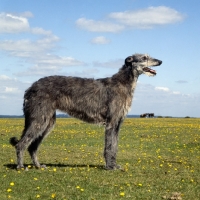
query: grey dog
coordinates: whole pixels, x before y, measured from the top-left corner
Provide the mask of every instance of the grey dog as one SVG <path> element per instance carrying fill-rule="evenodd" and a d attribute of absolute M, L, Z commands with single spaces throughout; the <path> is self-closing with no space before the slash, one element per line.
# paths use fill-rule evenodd
<path fill-rule="evenodd" d="M 20 141 L 15 137 L 10 138 L 10 143 L 16 148 L 17 160 L 17 169 L 23 168 L 23 156 L 25 150 L 27 147 L 34 165 L 38 168 L 45 167 L 39 163 L 36 155 L 38 148 L 42 141 L 54 127 L 56 119 L 56 109 L 63 111 L 74 117 L 90 123 L 101 124 L 105 126 L 105 139 L 104 156 L 106 164 L 105 168 L 109 170 L 117 169 L 121 166 L 116 165 L 116 156 L 117 152 L 118 138 L 120 127 L 131 106 L 133 95 L 139 75 L 144 74 L 151 76 L 156 75 L 156 71 L 148 67 L 161 65 L 162 61 L 152 58 L 148 55 L 144 54 L 135 54 L 126 58 L 124 65 L 120 68 L 119 72 L 115 74 L 111 77 L 99 79 L 91 79 L 75 77 L 57 76 L 51 76 L 39 79 L 39 80 L 32 84 L 32 86 L 25 91 L 23 108 L 25 119 L 24 129 Z"/>

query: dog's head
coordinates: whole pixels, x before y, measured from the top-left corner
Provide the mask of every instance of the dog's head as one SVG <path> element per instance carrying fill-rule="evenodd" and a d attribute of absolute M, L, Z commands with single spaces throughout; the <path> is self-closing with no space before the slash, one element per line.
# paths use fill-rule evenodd
<path fill-rule="evenodd" d="M 131 56 L 130 56 L 125 59 L 125 65 L 127 66 L 131 66 L 133 70 L 136 70 L 139 74 L 145 74 L 149 76 L 155 76 L 157 72 L 149 67 L 158 66 L 162 64 L 162 61 L 157 59 L 153 58 L 146 54 L 135 54 Z"/>

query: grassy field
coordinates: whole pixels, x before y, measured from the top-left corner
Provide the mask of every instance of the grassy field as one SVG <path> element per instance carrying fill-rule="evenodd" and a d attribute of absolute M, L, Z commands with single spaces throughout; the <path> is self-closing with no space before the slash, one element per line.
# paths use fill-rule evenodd
<path fill-rule="evenodd" d="M 40 162 L 47 165 L 47 169 L 36 169 L 32 167 L 28 153 L 25 154 L 25 163 L 29 170 L 16 171 L 15 166 L 16 160 L 15 149 L 9 145 L 8 141 L 11 136 L 16 136 L 20 137 L 23 127 L 23 119 L 0 119 L 0 199 L 27 200 L 38 199 L 79 200 L 77 199 L 88 200 L 137 199 L 175 199 L 196 200 L 200 200 L 200 119 L 175 119 L 171 118 L 155 119 L 126 119 L 121 128 L 117 161 L 122 166 L 123 170 L 107 171 L 103 169 L 104 161 L 102 156 L 104 143 L 104 131 L 103 127 L 87 124 L 77 120 L 71 119 L 58 119 L 55 128 L 42 144 L 39 151 L 39 158 Z"/>

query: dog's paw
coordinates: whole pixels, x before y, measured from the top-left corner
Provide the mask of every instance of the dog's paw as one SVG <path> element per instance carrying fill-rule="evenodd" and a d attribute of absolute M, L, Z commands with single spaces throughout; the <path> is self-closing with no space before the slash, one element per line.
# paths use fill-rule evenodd
<path fill-rule="evenodd" d="M 35 165 L 35 168 L 38 169 L 46 169 L 47 168 L 46 165 L 42 164 L 44 165 Z"/>
<path fill-rule="evenodd" d="M 40 168 L 45 169 L 47 169 L 47 166 L 43 164 L 44 165 L 40 165 Z"/>
<path fill-rule="evenodd" d="M 108 170 L 120 170 L 121 168 L 121 166 L 120 165 L 117 165 L 113 166 L 105 166 L 105 169 Z"/>
<path fill-rule="evenodd" d="M 23 165 L 18 165 L 16 169 L 19 170 L 24 170 L 25 169 Z"/>

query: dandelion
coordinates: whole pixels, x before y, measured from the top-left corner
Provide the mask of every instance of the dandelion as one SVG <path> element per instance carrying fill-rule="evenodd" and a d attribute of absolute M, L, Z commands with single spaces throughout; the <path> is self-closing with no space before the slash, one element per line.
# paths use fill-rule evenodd
<path fill-rule="evenodd" d="M 14 186 L 14 182 L 12 182 L 11 181 L 10 186 Z"/>
<path fill-rule="evenodd" d="M 77 189 L 80 189 L 80 186 L 76 186 Z"/>
<path fill-rule="evenodd" d="M 36 181 L 39 179 L 35 178 L 33 179 Z"/>
<path fill-rule="evenodd" d="M 36 194 L 36 198 L 40 198 L 40 197 L 39 193 L 37 196 Z"/>
<path fill-rule="evenodd" d="M 8 187 L 7 192 L 11 192 L 13 190 L 9 188 Z"/>
<path fill-rule="evenodd" d="M 50 196 L 53 198 L 57 197 L 56 196 L 56 194 L 54 193 Z"/>
<path fill-rule="evenodd" d="M 120 192 L 120 196 L 125 196 L 125 193 L 124 192 Z"/>
<path fill-rule="evenodd" d="M 79 190 L 83 192 L 85 190 L 82 188 Z"/>
<path fill-rule="evenodd" d="M 56 172 L 56 168 L 53 168 L 53 171 Z"/>
<path fill-rule="evenodd" d="M 137 185 L 141 187 L 142 185 L 142 183 L 140 183 Z"/>

